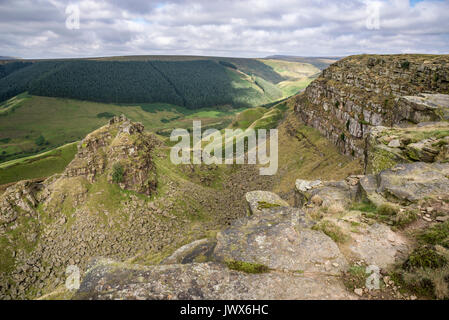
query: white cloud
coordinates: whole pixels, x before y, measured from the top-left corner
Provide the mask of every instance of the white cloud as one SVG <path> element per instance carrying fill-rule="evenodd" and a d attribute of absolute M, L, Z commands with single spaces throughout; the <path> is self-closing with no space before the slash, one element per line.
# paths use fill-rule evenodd
<path fill-rule="evenodd" d="M 449 1 L 431 0 L 418 2 L 413 6 L 406 0 L 380 1 L 380 28 L 375 30 L 366 29 L 367 7 L 371 0 L 332 1 L 328 0 L 258 0 L 244 1 L 217 0 L 167 1 L 161 2 L 142 0 L 121 1 L 117 0 L 96 1 L 92 0 L 69 1 L 61 0 L 17 0 L 13 2 L 0 0 L 0 55 L 7 55 L 34 58 L 101 56 L 132 54 L 185 54 L 260 57 L 270 54 L 282 54 L 311 56 L 344 55 L 359 53 L 393 53 L 410 52 L 433 53 L 449 53 Z M 79 5 L 81 27 L 78 31 L 65 29 L 65 8 L 70 3 Z"/>

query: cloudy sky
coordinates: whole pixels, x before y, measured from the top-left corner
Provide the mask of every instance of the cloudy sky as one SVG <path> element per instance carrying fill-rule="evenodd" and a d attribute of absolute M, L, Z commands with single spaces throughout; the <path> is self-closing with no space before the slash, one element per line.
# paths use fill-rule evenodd
<path fill-rule="evenodd" d="M 184 1 L 118 0 L 0 0 L 0 56 L 13 56 L 27 58 L 87 57 L 98 56 L 156 54 L 197 55 L 259 57 L 276 54 L 307 56 L 339 56 L 361 53 L 449 53 L 449 0 L 394 0 L 390 1 L 352 0 L 343 1 L 315 0 L 252 0 L 248 1 L 230 0 L 188 0 Z"/>

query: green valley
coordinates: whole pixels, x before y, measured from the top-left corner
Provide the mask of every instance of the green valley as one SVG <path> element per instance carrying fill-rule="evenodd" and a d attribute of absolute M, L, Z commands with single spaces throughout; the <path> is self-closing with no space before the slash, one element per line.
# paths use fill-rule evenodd
<path fill-rule="evenodd" d="M 236 122 L 234 115 L 250 107 L 253 112 L 260 113 L 261 106 L 272 106 L 306 87 L 320 71 L 312 64 L 271 59 L 256 59 L 184 56 L 132 56 L 100 58 L 57 60 L 28 60 L 7 62 L 0 65 L 0 130 L 0 163 L 45 152 L 66 144 L 77 141 L 115 115 L 124 114 L 131 120 L 142 122 L 147 130 L 166 136 L 176 127 L 189 128 L 193 119 L 203 120 L 203 127 L 225 128 L 233 122 L 233 127 L 245 127 L 253 123 L 240 123 L 248 120 L 241 119 Z"/>

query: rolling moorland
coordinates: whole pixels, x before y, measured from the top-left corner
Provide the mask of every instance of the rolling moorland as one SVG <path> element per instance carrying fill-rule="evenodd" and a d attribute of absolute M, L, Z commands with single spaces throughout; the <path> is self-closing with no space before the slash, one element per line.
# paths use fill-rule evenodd
<path fill-rule="evenodd" d="M 193 110 L 187 105 L 148 104 L 128 105 L 81 101 L 65 97 L 44 97 L 22 92 L 5 101 L 11 109 L 18 100 L 21 106 L 5 117 L 18 124 L 40 106 L 74 110 L 62 123 L 73 118 L 92 127 L 76 144 L 66 137 L 54 144 L 62 147 L 0 164 L 0 172 L 7 186 L 0 190 L 0 298 L 76 299 L 449 299 L 449 56 L 413 55 L 362 55 L 344 58 L 324 69 L 303 92 L 281 101 L 252 106 L 225 105 Z M 222 128 L 277 128 L 279 132 L 279 170 L 274 176 L 259 176 L 258 165 L 173 165 L 169 159 L 170 145 L 166 135 L 174 124 L 189 127 L 192 119 L 202 119 L 206 125 Z M 35 146 L 64 135 L 56 117 L 51 121 L 45 122 L 48 139 L 33 122 L 22 122 L 22 128 L 30 128 L 29 140 Z M 81 269 L 81 288 L 72 292 L 65 287 L 67 265 L 75 265 Z M 379 288 L 371 289 L 367 284 L 366 266 L 378 267 Z M 291 71 L 283 62 L 273 65 L 272 58 L 265 62 L 283 78 Z M 79 108 L 90 114 L 84 118 L 76 115 Z M 52 160 L 59 164 L 58 170 L 49 170 Z M 29 180 L 13 183 L 16 176 Z M 22 109 L 23 116 L 13 119 Z"/>

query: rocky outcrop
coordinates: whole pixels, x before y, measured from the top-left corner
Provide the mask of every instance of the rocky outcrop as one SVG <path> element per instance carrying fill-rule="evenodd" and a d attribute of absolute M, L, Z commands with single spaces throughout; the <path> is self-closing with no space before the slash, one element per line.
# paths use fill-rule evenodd
<path fill-rule="evenodd" d="M 296 180 L 296 205 L 299 207 L 308 206 L 319 206 L 328 207 L 332 204 L 339 203 L 343 208 L 356 201 L 367 200 L 372 202 L 377 205 L 390 201 L 404 204 L 408 204 L 431 197 L 446 197 L 449 193 L 449 163 L 431 163 L 415 162 L 411 163 L 398 164 L 390 169 L 383 170 L 376 175 L 372 174 L 364 175 L 351 176 L 344 180 L 340 181 L 308 181 L 300 179 Z"/>
<path fill-rule="evenodd" d="M 447 198 L 449 182 L 449 164 L 419 163 L 399 164 L 376 175 L 351 176 L 341 181 L 309 181 L 300 179 L 296 180 L 296 191 L 301 200 L 297 203 L 298 207 L 290 207 L 275 193 L 259 191 L 247 193 L 245 199 L 254 213 L 235 221 L 212 238 L 197 240 L 180 248 L 158 265 L 152 266 L 140 266 L 106 260 L 94 261 L 84 277 L 81 287 L 75 295 L 75 299 L 350 299 L 364 294 L 366 290 L 359 288 L 348 290 L 347 278 L 349 270 L 365 273 L 364 265 L 372 267 L 385 275 L 406 260 L 413 248 L 413 243 L 396 227 L 415 221 L 417 215 L 409 216 L 410 211 L 419 208 L 418 202 L 431 198 L 440 199 Z M 325 208 L 336 203 L 343 209 L 337 212 Z M 377 200 L 374 214 L 370 206 L 367 211 L 363 207 Z M 324 215 L 315 214 L 324 208 Z M 402 297 L 393 292 L 395 297 Z"/>
<path fill-rule="evenodd" d="M 258 213 L 235 221 L 232 225 L 219 233 L 215 240 L 203 239 L 184 246 L 163 261 L 161 265 L 148 267 L 117 263 L 109 260 L 93 261 L 74 299 L 306 299 L 351 299 L 355 296 L 348 292 L 338 277 L 347 267 L 348 263 L 336 244 L 327 236 L 320 231 L 310 230 L 314 223 L 304 216 L 304 212 L 297 208 L 276 206 L 278 207 L 261 208 Z M 244 269 L 231 267 L 233 263 L 254 266 L 264 266 L 265 270 L 254 274 Z M 207 258 L 210 262 L 197 263 L 199 257 Z"/>
<path fill-rule="evenodd" d="M 380 126 L 372 129 L 369 137 L 367 140 L 367 155 L 365 161 L 365 168 L 367 173 L 378 173 L 383 170 L 390 168 L 398 163 L 421 162 L 433 163 L 434 162 L 449 162 L 449 122 L 429 122 L 403 128 L 396 127 L 392 128 L 384 127 Z"/>
<path fill-rule="evenodd" d="M 304 93 L 296 96 L 295 111 L 305 124 L 315 127 L 335 144 L 344 154 L 365 158 L 365 141 L 374 125 L 392 126 L 396 124 L 415 123 L 448 119 L 449 109 L 449 56 L 403 55 L 389 55 L 376 56 L 362 55 L 349 57 L 339 61 L 323 71 L 322 75 L 308 86 Z"/>
<path fill-rule="evenodd" d="M 83 176 L 91 183 L 95 181 L 97 177 L 106 172 L 108 176 L 108 181 L 117 183 L 124 189 L 136 191 L 136 192 L 150 195 L 157 185 L 157 179 L 151 157 L 151 153 L 155 143 L 152 137 L 144 133 L 144 128 L 142 124 L 131 122 L 123 116 L 115 117 L 109 121 L 109 124 L 91 133 L 79 143 L 77 153 L 74 160 L 69 164 L 64 173 L 64 176 L 71 177 Z"/>
<path fill-rule="evenodd" d="M 22 181 L 9 187 L 0 197 L 0 237 L 1 253 L 0 298 L 9 298 L 22 299 L 40 294 L 45 287 L 54 288 L 63 283 L 65 267 L 75 264 L 82 270 L 91 257 L 99 255 L 130 257 L 142 249 L 148 250 L 174 240 L 162 232 L 166 228 L 175 228 L 180 222 L 165 214 L 167 219 L 162 226 L 157 215 L 151 214 L 159 211 L 154 204 L 139 198 L 134 194 L 123 195 L 119 192 L 120 188 L 147 195 L 153 194 L 156 187 L 156 172 L 152 157 L 152 153 L 155 142 L 151 136 L 143 132 L 143 125 L 132 122 L 122 116 L 113 119 L 105 126 L 88 135 L 79 145 L 77 155 L 62 174 L 53 176 L 42 182 Z M 121 170 L 116 170 L 119 163 Z"/>

